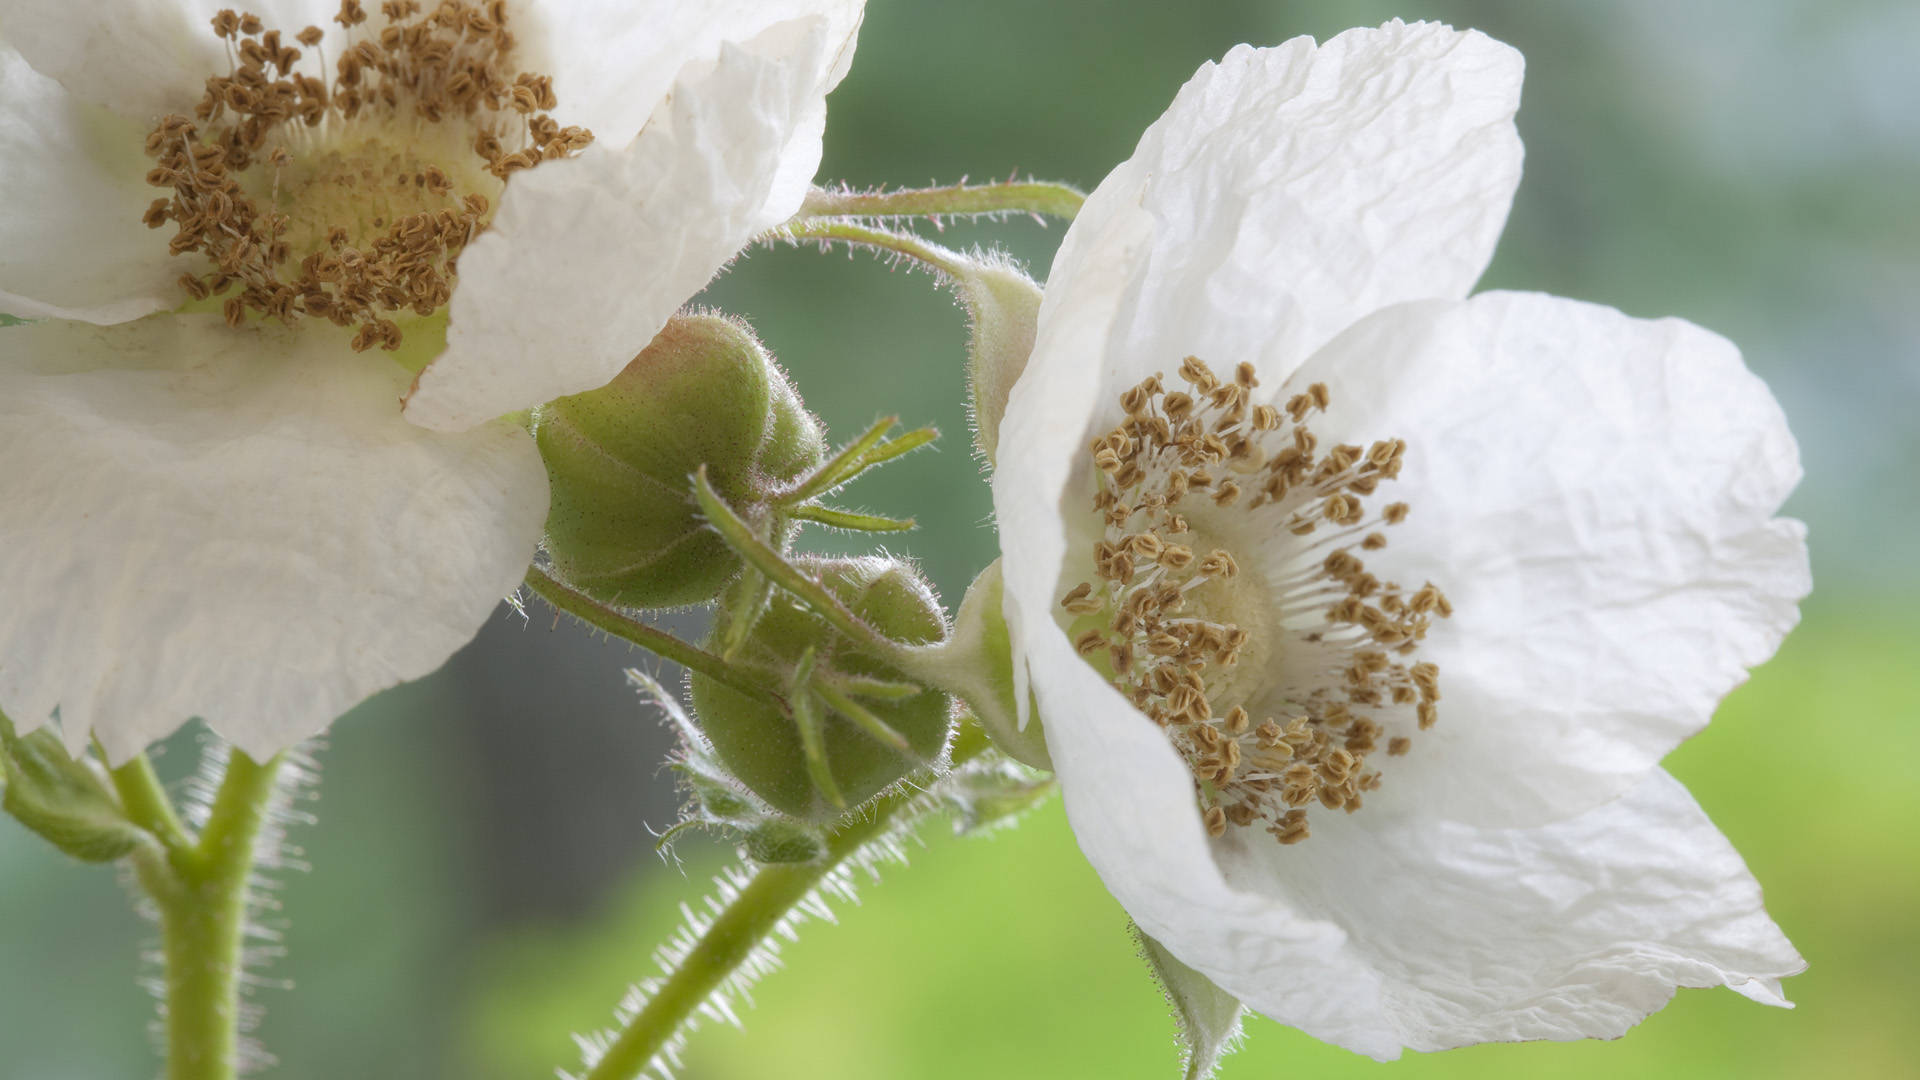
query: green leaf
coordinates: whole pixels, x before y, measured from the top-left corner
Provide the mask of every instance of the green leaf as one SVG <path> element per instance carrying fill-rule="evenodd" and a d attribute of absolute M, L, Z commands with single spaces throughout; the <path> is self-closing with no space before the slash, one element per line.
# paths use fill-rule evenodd
<path fill-rule="evenodd" d="M 21 823 L 69 855 L 87 862 L 109 862 L 126 855 L 146 839 L 146 834 L 126 818 L 118 800 L 89 763 L 72 759 L 52 733 L 43 729 L 23 738 L 18 736 L 10 721 L 0 714 L 0 753 L 7 781 L 0 807 Z"/>
<path fill-rule="evenodd" d="M 1203 975 L 1181 962 L 1135 925 L 1131 929 L 1142 954 L 1172 1008 L 1183 1052 L 1184 1080 L 1204 1080 L 1213 1075 L 1221 1057 L 1235 1049 L 1241 1034 L 1242 1004 Z"/>

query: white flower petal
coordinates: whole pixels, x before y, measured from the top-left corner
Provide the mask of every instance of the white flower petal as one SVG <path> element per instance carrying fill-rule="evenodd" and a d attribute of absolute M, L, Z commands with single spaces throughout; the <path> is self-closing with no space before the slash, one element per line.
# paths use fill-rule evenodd
<path fill-rule="evenodd" d="M 718 57 L 723 42 L 746 43 L 780 23 L 816 16 L 827 20 L 827 39 L 844 45 L 825 77 L 828 87 L 838 83 L 852 60 L 854 35 L 863 15 L 863 0 L 571 0 L 565 3 L 528 4 L 527 19 L 516 26 L 530 63 L 552 76 L 562 123 L 584 125 L 610 146 L 624 147 L 648 120 L 688 63 Z"/>
<path fill-rule="evenodd" d="M 186 300 L 175 280 L 184 269 L 169 253 L 167 232 L 146 229 L 141 217 L 158 192 L 144 183 L 151 164 L 142 154 L 146 134 L 134 123 L 78 101 L 53 80 L 31 68 L 9 45 L 0 41 L 0 184 L 7 196 L 0 210 L 0 311 L 27 318 L 68 318 L 100 323 L 125 322 Z"/>
<path fill-rule="evenodd" d="M 1106 201 L 1136 203 L 1155 218 L 1155 239 L 1134 256 L 1131 309 L 1103 357 L 1123 386 L 1196 354 L 1219 367 L 1253 361 L 1268 379 L 1283 378 L 1319 345 L 1377 307 L 1416 298 L 1464 298 L 1490 258 L 1520 176 L 1521 147 L 1512 119 L 1519 102 L 1522 62 L 1518 52 L 1477 32 L 1394 22 L 1381 28 L 1349 30 L 1319 47 L 1304 36 L 1267 50 L 1242 46 L 1200 69 L 1142 139 L 1132 158 L 1105 181 L 1088 202 L 1093 214 L 1070 231 L 1098 228 Z M 1087 268 L 1071 247 L 1062 247 L 1049 281 L 1064 284 Z"/>
<path fill-rule="evenodd" d="M 1409 305 L 1383 312 L 1333 342 L 1298 372 L 1298 382 L 1325 381 L 1332 390 L 1332 409 L 1310 423 L 1323 441 L 1408 440 L 1405 470 L 1373 498 L 1409 501 L 1413 511 L 1382 552 L 1366 553 L 1368 570 L 1413 588 L 1432 580 L 1451 598 L 1455 615 L 1437 622 L 1417 656 L 1440 667 L 1440 723 L 1415 738 L 1411 755 L 1384 764 L 1385 785 L 1367 803 L 1487 824 L 1524 824 L 1577 813 L 1627 789 L 1679 742 L 1706 725 L 1721 698 L 1778 648 L 1811 585 L 1802 525 L 1774 516 L 1801 474 L 1797 449 L 1778 404 L 1727 340 L 1679 319 L 1638 320 L 1604 307 L 1535 294 L 1487 293 L 1465 302 Z"/>
<path fill-rule="evenodd" d="M 666 321 L 751 239 L 794 213 L 804 192 L 792 179 L 817 167 L 825 95 L 844 66 L 852 28 L 814 17 L 774 26 L 744 44 L 721 43 L 717 57 L 691 60 L 639 135 L 623 147 L 598 140 L 577 158 L 545 165 L 512 178 L 492 226 L 462 253 L 447 350 L 423 372 L 407 402 L 406 417 L 425 427 L 457 431 L 499 415 L 602 385 L 628 363 Z"/>
<path fill-rule="evenodd" d="M 235 332 L 211 316 L 159 316 L 111 329 L 52 322 L 0 330 L 7 358 L 0 379 L 0 596 L 0 706 L 26 729 L 42 725 L 57 705 L 68 744 L 82 747 L 90 729 L 118 762 L 196 715 L 255 757 L 264 757 L 324 728 L 330 720 L 373 692 L 432 671 L 473 635 L 501 598 L 517 586 L 536 545 L 546 510 L 546 475 L 529 437 L 504 423 L 453 436 L 429 433 L 404 422 L 396 406 L 406 373 L 391 363 L 351 353 L 332 328 Z"/>
<path fill-rule="evenodd" d="M 1105 341 L 1124 308 L 1128 268 L 1152 235 L 1152 218 L 1133 206 L 1097 196 L 1090 199 L 1063 241 L 1061 256 L 1080 268 L 1049 285 L 1044 294 L 1032 359 L 1017 379 L 1000 422 L 997 460 L 1015 466 L 994 471 L 991 482 L 1003 558 L 1003 608 L 1012 641 L 1017 706 L 1025 727 L 1030 659 L 1025 643 L 1030 636 L 1060 633 L 1053 621 L 1055 593 L 1069 541 L 1062 501 L 1078 465 L 1078 450 L 1103 384 L 1102 366 L 1091 361 L 1098 350 L 1075 354 L 1080 343 Z M 1098 227 L 1081 229 L 1077 222 L 1098 221 Z"/>
<path fill-rule="evenodd" d="M 1679 782 L 1656 767 L 1622 798 L 1570 820 L 1539 828 L 1492 830 L 1424 817 L 1385 818 L 1372 808 L 1319 821 L 1307 842 L 1284 848 L 1254 830 L 1236 830 L 1217 844 L 1229 881 L 1283 910 L 1336 923 L 1347 931 L 1344 960 L 1381 981 L 1385 1022 L 1407 1048 L 1430 1051 L 1490 1041 L 1616 1037 L 1670 1001 L 1677 987 L 1728 986 L 1763 1004 L 1786 1005 L 1778 979 L 1805 970 L 1805 963 L 1765 912 L 1761 891 L 1739 856 Z M 1322 1031 L 1293 1011 L 1299 991 L 1285 963 L 1247 977 L 1242 971 L 1206 972 L 1254 1009 L 1322 1038 L 1387 1058 Z M 1172 951 L 1214 949 L 1237 929 L 1212 911 L 1183 923 L 1186 941 L 1163 941 Z"/>
<path fill-rule="evenodd" d="M 1009 400 L 996 459 L 1022 463 L 993 477 L 1008 586 L 1008 619 L 1017 630 L 1023 617 L 1017 596 L 1029 596 L 1036 618 L 1047 619 L 1065 547 L 1061 497 L 1095 412 L 1111 409 L 1121 390 L 1154 371 L 1171 371 L 1189 354 L 1224 368 L 1246 359 L 1274 386 L 1317 345 L 1380 305 L 1416 297 L 1464 297 L 1490 256 L 1519 175 L 1520 147 L 1511 119 L 1518 102 L 1521 60 L 1514 50 L 1477 33 L 1395 22 L 1377 30 L 1351 30 L 1319 47 L 1303 36 L 1273 49 L 1238 48 L 1198 72 L 1128 160 L 1101 182 L 1071 226 L 1053 263 L 1031 358 Z"/>
<path fill-rule="evenodd" d="M 1049 624 L 1025 637 L 1031 676 L 1068 818 L 1083 853 L 1140 928 L 1181 960 L 1252 1005 L 1247 989 L 1259 990 L 1261 1007 L 1326 1039 L 1380 1057 L 1396 1054 L 1401 1043 L 1385 1015 L 1380 979 L 1349 956 L 1344 931 L 1331 919 L 1294 910 L 1259 893 L 1230 887 L 1211 854 L 1196 806 L 1191 773 L 1163 734 L 1075 654 L 1063 633 Z"/>
<path fill-rule="evenodd" d="M 204 93 L 207 76 L 230 73 L 231 62 L 223 42 L 214 35 L 210 20 L 223 8 L 243 9 L 257 14 L 288 38 L 310 24 L 336 33 L 340 27 L 328 21 L 338 9 L 338 0 L 252 0 L 240 6 L 229 0 L 114 0 L 110 3 L 74 2 L 70 0 L 0 0 L 0 34 L 41 73 L 57 80 L 81 100 L 106 107 L 131 120 L 150 125 L 167 113 L 189 113 Z"/>
<path fill-rule="evenodd" d="M 1765 914 L 1757 884 L 1682 786 L 1655 767 L 1624 797 L 1573 819 L 1537 828 L 1492 830 L 1430 816 L 1391 814 L 1374 801 L 1354 815 L 1315 815 L 1311 839 L 1286 847 L 1257 830 L 1231 830 L 1209 853 L 1188 768 L 1158 729 L 1128 705 L 1049 622 L 1022 638 L 1065 806 L 1080 847 L 1114 896 L 1149 935 L 1253 1009 L 1335 1044 L 1382 1060 L 1398 1056 L 1402 1047 L 1430 1050 L 1495 1039 L 1613 1037 L 1668 1001 L 1675 986 L 1727 985 L 1761 1002 L 1783 1004 L 1777 980 L 1805 966 Z M 1491 787 L 1506 776 L 1491 773 L 1478 779 Z"/>

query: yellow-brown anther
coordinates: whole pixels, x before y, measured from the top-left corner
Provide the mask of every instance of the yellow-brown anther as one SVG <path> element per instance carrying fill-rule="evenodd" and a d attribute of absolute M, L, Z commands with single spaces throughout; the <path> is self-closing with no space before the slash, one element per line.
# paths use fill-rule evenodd
<path fill-rule="evenodd" d="M 1284 407 L 1254 401 L 1258 372 L 1243 362 L 1224 380 L 1194 356 L 1178 365 L 1187 389 L 1168 392 L 1157 374 L 1120 394 L 1121 421 L 1086 444 L 1095 468 L 1094 511 L 1106 528 L 1091 550 L 1095 580 L 1078 582 L 1061 597 L 1080 654 L 1105 663 L 1114 685 L 1168 736 L 1189 764 L 1210 836 L 1257 825 L 1284 845 L 1307 839 L 1309 806 L 1355 813 L 1382 777 L 1367 764 L 1372 755 L 1402 756 L 1412 749 L 1411 733 L 1437 722 L 1438 668 L 1401 659 L 1419 648 L 1433 620 L 1451 613 L 1444 594 L 1430 583 L 1411 593 L 1369 571 L 1361 557 L 1386 548 L 1387 534 L 1366 525 L 1404 521 L 1408 504 L 1396 502 L 1370 515 L 1366 499 L 1399 474 L 1407 447 L 1399 438 L 1321 448 L 1306 420 L 1332 402 L 1327 385 L 1315 383 L 1286 398 Z M 1252 537 L 1262 544 L 1251 580 L 1243 574 L 1231 544 Z M 1311 549 L 1326 551 L 1288 565 L 1287 549 L 1318 528 L 1326 531 Z"/>
<path fill-rule="evenodd" d="M 305 315 L 356 328 L 353 347 L 396 349 L 402 336 L 393 314 L 429 315 L 451 298 L 459 254 L 489 223 L 490 194 L 464 189 L 478 184 L 498 191 L 507 174 L 576 153 L 593 139 L 583 128 L 561 127 L 544 112 L 556 105 L 549 77 L 511 70 L 512 35 L 505 30 L 506 5 L 498 0 L 441 0 L 430 15 L 410 0 L 382 4 L 389 22 L 375 40 L 349 38 L 330 80 L 295 70 L 324 37 L 322 28 L 310 25 L 294 34 L 295 48 L 253 14 L 219 11 L 210 22 L 238 64 L 229 74 L 210 76 L 194 116 L 169 115 L 147 136 L 145 151 L 158 161 L 146 181 L 173 194 L 151 206 L 142 219 L 151 227 L 178 222 L 168 250 L 177 255 L 197 253 L 218 270 L 218 287 L 206 285 L 198 274 L 183 275 L 182 286 L 195 300 L 237 284 L 240 291 L 222 305 L 228 323 L 238 326 L 249 312 L 290 322 Z M 360 0 L 343 0 L 332 21 L 350 30 L 368 19 Z M 468 129 L 450 141 L 419 128 L 422 122 Z M 456 142 L 474 148 L 436 161 L 419 158 Z"/>
<path fill-rule="evenodd" d="M 1203 817 L 1203 822 L 1209 835 L 1217 838 L 1225 835 L 1228 824 L 1226 811 L 1218 806 L 1207 808 Z"/>

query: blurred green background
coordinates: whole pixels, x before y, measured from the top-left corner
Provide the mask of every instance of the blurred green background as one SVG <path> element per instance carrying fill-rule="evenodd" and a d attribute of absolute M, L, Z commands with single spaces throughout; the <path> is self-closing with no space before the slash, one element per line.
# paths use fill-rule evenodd
<path fill-rule="evenodd" d="M 1000 0 L 873 0 L 854 71 L 832 100 L 823 178 L 898 185 L 1025 172 L 1091 187 L 1120 159 L 1197 65 L 1243 40 L 1262 44 L 1405 16 L 1479 27 L 1525 51 L 1527 173 L 1487 286 L 1537 289 L 1700 322 L 1733 338 L 1786 405 L 1809 472 L 1789 510 L 1811 523 L 1818 590 L 1781 654 L 1730 699 L 1714 726 L 1669 761 L 1750 860 L 1775 915 L 1813 965 L 1788 985 L 1798 1011 L 1769 1011 L 1723 991 L 1690 991 L 1618 1043 L 1484 1046 L 1378 1066 L 1261 1020 L 1223 1076 L 1920 1076 L 1920 561 L 1920 425 L 1920 6 L 1904 0 L 1565 3 Z M 568 1033 L 595 1028 L 726 853 L 689 842 L 679 869 L 652 855 L 649 830 L 670 824 L 676 799 L 658 768 L 666 738 L 618 676 L 637 655 L 561 627 L 536 609 L 530 624 L 505 612 L 439 675 L 374 699 L 335 726 L 315 825 L 294 836 L 315 868 L 284 883 L 287 957 L 271 971 L 298 990 L 263 989 L 264 1037 L 285 1079 L 543 1077 L 578 1060 Z M 1171 1077 L 1172 1028 L 1124 933 L 1124 917 L 1079 857 L 1055 803 L 1012 832 L 958 841 L 931 827 L 910 868 L 891 870 L 840 927 L 813 925 L 756 994 L 745 1033 L 710 1027 L 694 1037 L 683 1077 Z M 940 453 L 915 456 L 855 490 L 870 508 L 918 515 L 925 528 L 904 541 L 952 602 L 993 552 L 988 496 L 969 453 L 962 410 L 962 318 L 929 279 L 859 257 L 777 249 L 741 262 L 706 298 L 752 319 L 841 438 L 885 411 L 947 431 Z M 140 952 L 152 939 L 107 871 L 66 862 L 10 823 L 0 823 L 0 1077 L 87 1080 L 155 1075 Z M 1061 229 L 1019 222 L 948 230 L 953 243 L 1000 239 L 1043 274 Z M 182 775 L 195 750 L 191 734 L 168 746 L 162 768 Z"/>

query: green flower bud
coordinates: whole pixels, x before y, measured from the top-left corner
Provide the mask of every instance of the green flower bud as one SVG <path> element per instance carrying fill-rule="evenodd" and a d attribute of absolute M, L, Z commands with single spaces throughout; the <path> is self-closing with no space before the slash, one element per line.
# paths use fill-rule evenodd
<path fill-rule="evenodd" d="M 780 545 L 788 528 L 768 508 L 773 493 L 819 465 L 827 453 L 823 432 L 746 324 L 715 313 L 676 316 L 618 376 L 599 389 L 555 400 L 534 412 L 532 430 L 549 474 L 552 495 L 545 543 L 559 577 L 602 602 L 638 607 L 666 607 L 706 602 L 719 593 L 740 568 L 739 558 L 702 520 L 691 497 L 690 475 L 703 464 L 720 496 Z"/>
<path fill-rule="evenodd" d="M 786 685 L 811 656 L 812 670 L 806 685 L 788 692 L 797 709 L 818 717 L 825 772 L 847 808 L 859 805 L 943 750 L 951 724 L 951 709 L 944 693 L 913 687 L 901 673 L 837 632 L 824 620 L 784 592 L 775 592 L 734 656 L 736 664 L 765 671 L 773 683 Z M 693 705 L 716 756 L 739 782 L 780 812 L 802 820 L 826 821 L 844 812 L 816 782 L 797 720 L 771 703 L 744 694 L 696 673 L 690 680 Z M 923 644 L 943 640 L 946 630 L 941 604 L 922 576 L 905 562 L 877 557 L 800 560 L 798 565 L 832 592 L 859 618 L 896 642 Z M 723 601 L 712 640 L 724 641 L 730 612 L 748 607 Z M 906 750 L 890 745 L 869 730 L 875 718 L 905 740 Z M 828 698 L 835 697 L 867 714 L 865 726 Z"/>

